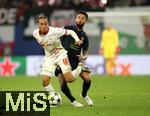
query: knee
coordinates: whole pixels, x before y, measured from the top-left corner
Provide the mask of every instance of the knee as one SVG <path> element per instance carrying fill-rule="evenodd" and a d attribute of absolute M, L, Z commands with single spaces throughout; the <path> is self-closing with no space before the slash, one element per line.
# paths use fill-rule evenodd
<path fill-rule="evenodd" d="M 43 80 L 42 81 L 42 85 L 44 86 L 48 86 L 49 85 L 49 81 Z"/>
<path fill-rule="evenodd" d="M 48 86 L 49 84 L 49 78 L 42 78 L 42 85 L 44 86 Z"/>
<path fill-rule="evenodd" d="M 91 78 L 85 78 L 84 81 L 88 83 L 92 82 L 91 81 Z"/>
<path fill-rule="evenodd" d="M 75 79 L 71 73 L 66 73 L 65 75 L 64 73 L 64 78 L 66 82 L 71 83 L 75 81 Z"/>
<path fill-rule="evenodd" d="M 75 81 L 75 78 L 71 77 L 73 78 L 68 78 L 64 79 L 67 81 L 65 82 L 71 83 Z"/>
<path fill-rule="evenodd" d="M 81 76 L 83 80 L 87 82 L 91 82 L 91 74 L 86 72 L 84 72 L 79 76 Z"/>

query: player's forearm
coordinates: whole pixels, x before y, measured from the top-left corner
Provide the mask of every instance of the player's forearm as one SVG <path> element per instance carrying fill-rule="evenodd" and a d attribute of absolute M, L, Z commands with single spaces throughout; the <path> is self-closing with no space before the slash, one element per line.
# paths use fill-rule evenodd
<path fill-rule="evenodd" d="M 70 35 L 74 38 L 76 42 L 80 41 L 80 40 L 75 32 L 71 30 L 67 30 L 67 34 L 65 35 Z"/>
<path fill-rule="evenodd" d="M 86 59 L 88 55 L 87 51 L 83 51 L 82 54 L 83 59 Z"/>
<path fill-rule="evenodd" d="M 79 59 L 79 61 L 85 60 L 86 59 L 88 54 L 87 55 L 87 51 L 83 51 L 82 50 L 81 55 L 78 55 Z"/>
<path fill-rule="evenodd" d="M 82 55 L 82 59 L 85 60 L 87 58 L 88 54 L 84 54 L 86 55 Z"/>

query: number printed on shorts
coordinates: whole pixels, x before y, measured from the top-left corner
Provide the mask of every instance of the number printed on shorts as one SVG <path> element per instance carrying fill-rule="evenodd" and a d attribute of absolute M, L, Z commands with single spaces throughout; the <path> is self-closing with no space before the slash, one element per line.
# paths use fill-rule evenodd
<path fill-rule="evenodd" d="M 68 58 L 64 58 L 66 59 L 63 59 L 63 63 L 66 65 L 69 65 L 69 61 Z"/>

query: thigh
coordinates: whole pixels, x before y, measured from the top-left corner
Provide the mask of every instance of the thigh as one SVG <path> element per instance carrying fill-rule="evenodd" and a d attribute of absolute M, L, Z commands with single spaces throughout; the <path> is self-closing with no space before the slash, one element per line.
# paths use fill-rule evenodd
<path fill-rule="evenodd" d="M 71 67 L 69 61 L 67 57 L 64 58 L 59 61 L 59 66 L 61 69 L 63 74 L 64 73 L 71 71 Z"/>
<path fill-rule="evenodd" d="M 52 77 L 54 74 L 54 70 L 55 72 L 56 66 L 54 60 L 55 59 L 45 57 L 44 61 L 42 65 L 41 71 L 41 75 L 46 75 Z"/>
<path fill-rule="evenodd" d="M 68 60 L 67 51 L 65 50 L 61 50 L 61 52 L 59 52 L 59 54 L 55 61 L 55 62 L 57 65 L 58 66 L 61 68 L 63 74 L 64 73 L 71 71 L 71 69 L 70 64 Z"/>
<path fill-rule="evenodd" d="M 71 71 L 71 67 L 68 59 L 67 53 L 65 51 L 61 53 L 60 53 L 59 57 L 57 59 L 57 64 L 61 69 L 63 74 L 64 73 Z"/>

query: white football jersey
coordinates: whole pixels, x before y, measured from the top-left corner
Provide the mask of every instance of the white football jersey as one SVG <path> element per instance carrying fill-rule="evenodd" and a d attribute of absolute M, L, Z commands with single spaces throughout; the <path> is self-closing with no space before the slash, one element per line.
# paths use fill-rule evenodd
<path fill-rule="evenodd" d="M 63 48 L 60 41 L 60 37 L 66 34 L 67 30 L 62 28 L 53 27 L 49 26 L 49 32 L 45 35 L 40 35 L 39 33 L 39 29 L 37 29 L 33 31 L 33 35 L 38 42 L 38 43 L 42 43 L 46 41 L 48 42 L 48 45 L 47 46 L 43 46 L 45 53 L 46 56 L 50 56 L 54 54 L 55 50 L 58 48 Z"/>

